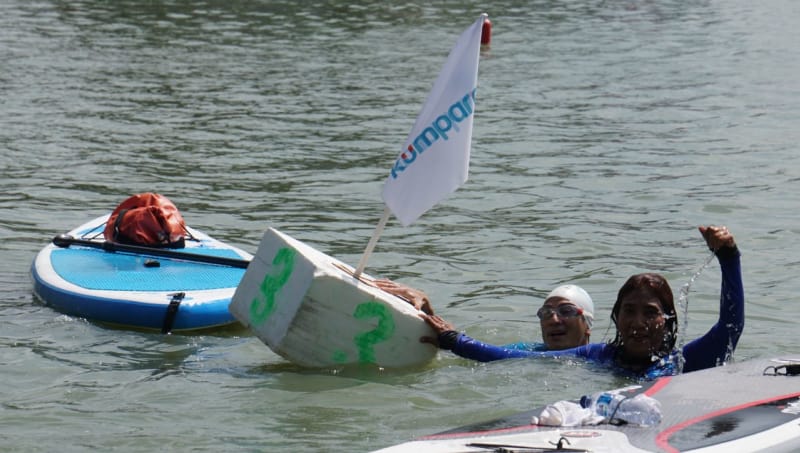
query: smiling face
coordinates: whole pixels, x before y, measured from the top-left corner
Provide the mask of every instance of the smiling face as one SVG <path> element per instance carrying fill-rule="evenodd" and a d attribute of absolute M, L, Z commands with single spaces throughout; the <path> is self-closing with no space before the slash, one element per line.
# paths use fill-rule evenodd
<path fill-rule="evenodd" d="M 630 277 L 620 290 L 611 316 L 617 328 L 616 338 L 613 342 L 619 349 L 619 359 L 623 365 L 633 368 L 646 367 L 657 358 L 669 353 L 674 346 L 677 328 L 673 296 L 666 279 L 657 274 L 640 274 Z"/>
<path fill-rule="evenodd" d="M 548 350 L 559 350 L 572 348 L 589 343 L 590 329 L 579 308 L 567 299 L 559 297 L 548 298 L 538 313 L 539 317 L 543 340 Z"/>
<path fill-rule="evenodd" d="M 658 356 L 664 342 L 666 318 L 665 314 L 658 299 L 653 296 L 651 292 L 643 290 L 639 290 L 630 293 L 620 300 L 619 311 L 617 315 L 617 326 L 621 346 L 627 361 L 649 363 L 653 356 Z"/>

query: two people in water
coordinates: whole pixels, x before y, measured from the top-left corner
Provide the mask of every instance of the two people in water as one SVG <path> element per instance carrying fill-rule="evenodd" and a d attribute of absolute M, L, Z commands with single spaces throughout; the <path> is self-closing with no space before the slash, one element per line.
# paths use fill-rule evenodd
<path fill-rule="evenodd" d="M 739 251 L 732 235 L 725 226 L 700 226 L 699 230 L 709 248 L 713 250 L 720 264 L 722 276 L 719 319 L 705 335 L 688 343 L 680 351 L 675 347 L 678 323 L 672 290 L 664 277 L 654 273 L 637 274 L 629 278 L 619 291 L 610 316 L 616 327 L 615 339 L 607 343 L 588 343 L 593 310 L 585 310 L 569 297 L 548 298 L 538 313 L 547 350 L 535 350 L 486 344 L 457 331 L 452 325 L 433 312 L 430 302 L 423 292 L 395 284 L 379 283 L 382 289 L 407 299 L 425 313 L 421 315 L 437 334 L 435 338 L 426 337 L 421 339 L 466 358 L 482 361 L 490 361 L 511 358 L 573 356 L 609 367 L 620 373 L 646 379 L 709 368 L 726 362 L 734 350 L 744 326 L 744 300 Z M 560 337 L 568 348 L 558 349 L 559 343 L 551 341 L 555 335 L 546 334 L 545 324 L 555 320 L 562 321 Z"/>

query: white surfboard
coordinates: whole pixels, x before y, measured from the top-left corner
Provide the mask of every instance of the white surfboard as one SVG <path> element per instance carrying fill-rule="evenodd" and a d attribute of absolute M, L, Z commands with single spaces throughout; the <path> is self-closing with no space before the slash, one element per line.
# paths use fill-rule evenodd
<path fill-rule="evenodd" d="M 768 451 L 773 452 L 800 452 L 800 374 L 781 367 L 785 363 L 796 364 L 796 357 L 771 360 L 758 359 L 687 373 L 621 389 L 631 396 L 642 393 L 660 401 L 662 418 L 659 424 L 647 427 L 605 424 L 573 427 L 555 427 L 536 424 L 543 407 L 434 434 L 378 450 L 373 453 L 453 453 L 499 451 L 540 452 L 552 451 L 640 453 L 645 451 L 666 453 L 687 452 L 720 453 Z"/>
<path fill-rule="evenodd" d="M 355 279 L 352 267 L 272 228 L 264 234 L 257 252 L 235 293 L 229 308 L 232 314 L 277 354 L 298 365 L 312 367 L 324 367 L 353 364 L 373 364 L 383 367 L 404 367 L 420 365 L 429 362 L 436 354 L 437 350 L 434 346 L 419 342 L 421 336 L 435 336 L 434 332 L 419 316 L 420 312 L 407 302 L 368 283 L 374 279 L 365 274 Z"/>

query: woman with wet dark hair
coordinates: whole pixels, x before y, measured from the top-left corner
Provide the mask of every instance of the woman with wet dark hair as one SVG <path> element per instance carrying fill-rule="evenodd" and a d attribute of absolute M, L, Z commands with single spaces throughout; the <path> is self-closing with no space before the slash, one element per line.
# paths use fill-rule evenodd
<path fill-rule="evenodd" d="M 611 316 L 616 328 L 616 337 L 610 343 L 593 343 L 571 349 L 556 351 L 535 351 L 511 349 L 482 343 L 456 331 L 450 324 L 438 316 L 430 314 L 421 315 L 437 333 L 437 337 L 420 339 L 452 351 L 459 356 L 481 361 L 491 361 L 510 358 L 575 356 L 610 367 L 624 374 L 647 379 L 713 367 L 725 363 L 733 353 L 744 326 L 744 299 L 739 252 L 733 237 L 726 227 L 700 226 L 699 230 L 710 249 L 714 251 L 721 267 L 722 277 L 719 320 L 704 336 L 692 341 L 679 350 L 675 348 L 677 336 L 677 319 L 672 290 L 664 277 L 654 273 L 637 274 L 629 278 L 620 289 Z"/>
<path fill-rule="evenodd" d="M 616 335 L 610 344 L 616 348 L 618 353 L 615 360 L 619 366 L 632 370 L 645 369 L 651 365 L 652 358 L 666 356 L 672 352 L 677 338 L 677 319 L 672 291 L 667 281 L 663 276 L 653 273 L 644 273 L 631 276 L 618 292 L 618 297 L 612 310 L 611 319 L 617 328 Z"/>

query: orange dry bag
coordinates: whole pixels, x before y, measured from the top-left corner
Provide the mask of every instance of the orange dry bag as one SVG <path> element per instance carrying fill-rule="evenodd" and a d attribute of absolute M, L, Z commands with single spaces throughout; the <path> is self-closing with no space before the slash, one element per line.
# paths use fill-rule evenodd
<path fill-rule="evenodd" d="M 185 223 L 176 206 L 168 199 L 160 194 L 152 193 L 142 193 L 130 197 L 117 206 L 107 221 L 104 231 L 104 236 L 107 241 L 119 243 L 157 247 L 182 248 L 185 244 Z"/>

